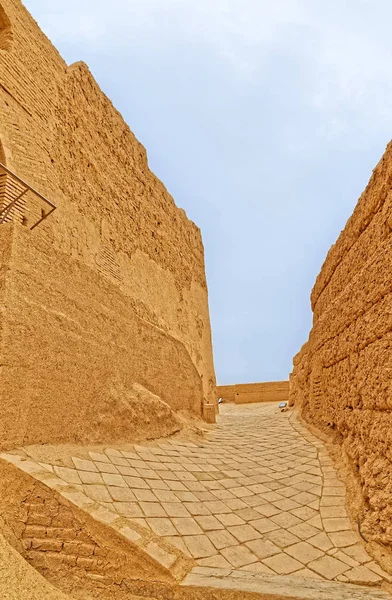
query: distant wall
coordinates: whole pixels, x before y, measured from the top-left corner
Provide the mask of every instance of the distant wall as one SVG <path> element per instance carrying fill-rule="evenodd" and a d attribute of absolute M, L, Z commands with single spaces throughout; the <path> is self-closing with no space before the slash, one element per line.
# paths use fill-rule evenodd
<path fill-rule="evenodd" d="M 222 398 L 223 402 L 233 403 L 237 404 L 259 402 L 282 401 L 287 401 L 289 394 L 289 381 L 281 381 L 279 382 L 269 382 L 245 384 L 240 384 L 225 386 L 217 386 L 217 394 L 218 398 Z"/>
<path fill-rule="evenodd" d="M 68 67 L 19 0 L 0 0 L 0 27 L 8 43 L 0 43 L 0 145 L 6 165 L 57 205 L 57 211 L 32 232 L 0 225 L 0 296 L 10 298 L 0 310 L 0 405 L 7 407 L 10 429 L 0 444 L 21 443 L 16 416 L 24 423 L 24 441 L 42 443 L 75 438 L 72 427 L 80 440 L 91 438 L 91 421 L 104 430 L 113 395 L 122 396 L 121 390 L 138 383 L 160 397 L 175 410 L 185 409 L 201 417 L 204 403 L 216 403 L 216 394 L 203 246 L 200 231 L 175 204 L 169 193 L 148 167 L 146 152 L 107 97 L 103 94 L 85 64 L 79 63 Z M 40 435 L 34 419 L 49 413 L 56 422 L 40 425 Z M 71 424 L 77 406 L 80 415 Z M 31 216 L 26 208 L 27 226 Z"/>
<path fill-rule="evenodd" d="M 311 294 L 313 325 L 308 341 L 294 359 L 294 368 L 290 381 L 290 403 L 298 407 L 305 419 L 340 445 L 359 493 L 354 503 L 354 517 L 360 521 L 362 531 L 368 540 L 392 546 L 392 190 L 392 144 L 390 143 L 376 168 L 353 213 L 335 244 L 331 247 Z"/>

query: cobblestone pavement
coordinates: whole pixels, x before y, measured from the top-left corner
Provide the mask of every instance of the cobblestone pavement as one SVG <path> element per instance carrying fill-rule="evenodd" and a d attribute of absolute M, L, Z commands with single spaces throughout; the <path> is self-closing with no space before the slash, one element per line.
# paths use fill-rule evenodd
<path fill-rule="evenodd" d="M 46 472 L 40 479 L 50 478 L 51 485 L 67 496 L 86 500 L 85 505 L 92 504 L 97 515 L 97 503 L 103 520 L 110 523 L 120 516 L 123 528 L 125 519 L 130 538 L 136 540 L 148 531 L 171 547 L 194 559 L 198 567 L 238 570 L 271 575 L 286 575 L 376 585 L 388 577 L 366 552 L 361 538 L 353 529 L 345 509 L 345 490 L 321 441 L 300 424 L 292 412 L 280 412 L 276 403 L 237 406 L 223 404 L 217 427 L 200 443 L 184 443 L 173 439 L 134 446 L 126 451 L 120 447 L 104 448 L 98 452 L 85 449 L 77 456 L 70 457 L 70 466 L 64 467 L 26 461 L 18 463 L 25 470 Z M 19 457 L 2 455 L 15 463 Z"/>

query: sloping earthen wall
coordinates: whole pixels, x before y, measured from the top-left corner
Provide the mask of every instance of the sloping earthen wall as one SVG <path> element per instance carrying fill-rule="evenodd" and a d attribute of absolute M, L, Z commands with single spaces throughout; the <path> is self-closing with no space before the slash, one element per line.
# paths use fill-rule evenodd
<path fill-rule="evenodd" d="M 360 491 L 356 502 L 355 515 L 361 524 L 363 534 L 371 541 L 392 545 L 392 282 L 392 144 L 389 144 L 383 157 L 375 170 L 353 213 L 337 241 L 331 248 L 313 289 L 311 299 L 314 317 L 309 339 L 294 360 L 294 370 L 291 376 L 290 402 L 298 407 L 306 421 L 313 424 L 340 444 L 347 459 L 353 480 Z"/>
<path fill-rule="evenodd" d="M 203 248 L 200 231 L 176 205 L 164 186 L 149 169 L 145 151 L 82 62 L 68 67 L 18 0 L 0 0 L 0 41 L 3 31 L 7 44 L 0 45 L 0 146 L 7 166 L 57 204 L 58 210 L 34 231 L 20 225 L 0 225 L 0 297 L 6 296 L 0 312 L 0 399 L 3 415 L 0 445 L 96 439 L 102 430 L 113 439 L 126 435 L 126 426 L 135 416 L 128 412 L 126 398 L 134 384 L 143 386 L 175 410 L 185 409 L 200 416 L 204 402 L 215 402 L 215 383 Z"/>
<path fill-rule="evenodd" d="M 257 402 L 286 401 L 288 400 L 289 392 L 289 381 L 281 381 L 279 382 L 269 382 L 245 384 L 240 384 L 225 386 L 217 386 L 217 396 L 222 399 L 224 403 L 229 402 L 239 404 Z"/>

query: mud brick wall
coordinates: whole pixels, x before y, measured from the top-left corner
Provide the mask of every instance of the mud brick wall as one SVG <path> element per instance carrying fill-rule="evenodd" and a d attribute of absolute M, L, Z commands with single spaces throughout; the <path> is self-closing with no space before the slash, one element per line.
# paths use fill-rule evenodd
<path fill-rule="evenodd" d="M 56 492 L 10 465 L 0 460 L 0 533 L 22 556 L 32 566 L 51 582 L 67 591 L 89 584 L 119 585 L 126 580 L 141 579 L 165 582 L 170 582 L 174 579 L 169 572 L 146 554 L 144 550 L 118 534 L 111 528 L 91 518 Z"/>
<path fill-rule="evenodd" d="M 390 143 L 375 170 L 353 213 L 335 244 L 331 247 L 311 294 L 313 325 L 308 341 L 294 359 L 294 368 L 290 381 L 290 403 L 297 406 L 306 421 L 316 426 L 340 445 L 360 493 L 356 503 L 356 516 L 362 524 L 362 529 L 368 540 L 392 546 L 392 290 L 392 146 Z"/>
<path fill-rule="evenodd" d="M 240 384 L 225 386 L 217 386 L 217 396 L 222 398 L 223 402 L 230 402 L 238 404 L 260 402 L 288 401 L 289 392 L 289 381 L 280 381 L 278 382 L 269 382 L 245 384 Z"/>
<path fill-rule="evenodd" d="M 22 535 L 24 555 L 28 562 L 42 573 L 52 568 L 70 567 L 77 568 L 98 575 L 104 575 L 108 567 L 108 560 L 109 550 L 98 545 L 91 536 L 83 531 L 82 523 L 77 520 L 71 510 L 57 501 L 55 497 L 44 493 L 41 489 L 40 493 L 30 493 L 24 501 L 24 505 L 26 509 L 26 523 Z"/>
<path fill-rule="evenodd" d="M 16 318 L 8 303 L 0 313 L 0 401 L 9 423 L 8 433 L 2 432 L 0 444 L 8 448 L 18 437 L 16 414 L 27 423 L 24 442 L 46 443 L 75 440 L 74 431 L 64 429 L 61 420 L 37 437 L 30 411 L 41 408 L 41 425 L 56 418 L 56 406 L 60 402 L 67 408 L 77 404 L 85 420 L 77 422 L 79 441 L 90 439 L 91 420 L 102 423 L 112 403 L 112 417 L 122 418 L 125 407 L 116 413 L 119 403 L 112 398 L 129 392 L 133 384 L 143 385 L 175 410 L 184 409 L 201 416 L 203 403 L 215 401 L 215 382 L 203 247 L 200 231 L 175 204 L 165 187 L 149 169 L 146 152 L 110 101 L 101 91 L 85 64 L 67 65 L 19 0 L 0 0 L 0 160 L 57 205 L 57 211 L 25 238 L 26 264 L 17 261 L 17 253 L 11 256 L 14 238 L 21 236 L 0 225 L 0 297 L 19 295 L 23 286 L 26 311 Z M 92 301 L 76 313 L 73 304 L 82 272 L 85 283 L 85 296 Z M 67 288 L 52 290 L 50 276 L 46 279 L 47 261 L 57 265 L 57 278 L 67 280 Z M 117 298 L 115 304 L 123 312 L 108 317 L 108 296 Z M 118 356 L 122 365 L 139 363 L 138 371 L 146 374 L 143 378 L 131 367 L 132 376 L 119 365 Z M 94 397 L 85 384 L 86 380 L 102 381 Z M 65 384 L 54 393 L 52 379 L 54 371 Z M 78 357 L 84 357 L 77 368 L 71 356 L 76 343 Z M 34 255 L 34 271 L 27 255 L 33 248 L 40 248 Z M 93 315 L 87 335 L 83 318 Z M 121 323 L 124 327 L 122 339 L 115 339 Z M 98 398 L 107 407 L 101 414 Z M 109 328 L 113 323 L 113 331 L 108 345 Z M 103 362 L 107 376 L 102 382 Z M 111 352 L 116 343 L 118 352 Z"/>

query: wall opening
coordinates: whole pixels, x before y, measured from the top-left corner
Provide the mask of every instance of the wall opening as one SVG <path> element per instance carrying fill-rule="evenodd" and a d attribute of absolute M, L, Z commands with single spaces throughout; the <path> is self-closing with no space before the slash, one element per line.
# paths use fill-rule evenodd
<path fill-rule="evenodd" d="M 4 50 L 7 51 L 11 49 L 13 39 L 13 35 L 11 23 L 6 13 L 1 4 L 0 5 L 0 50 Z"/>

